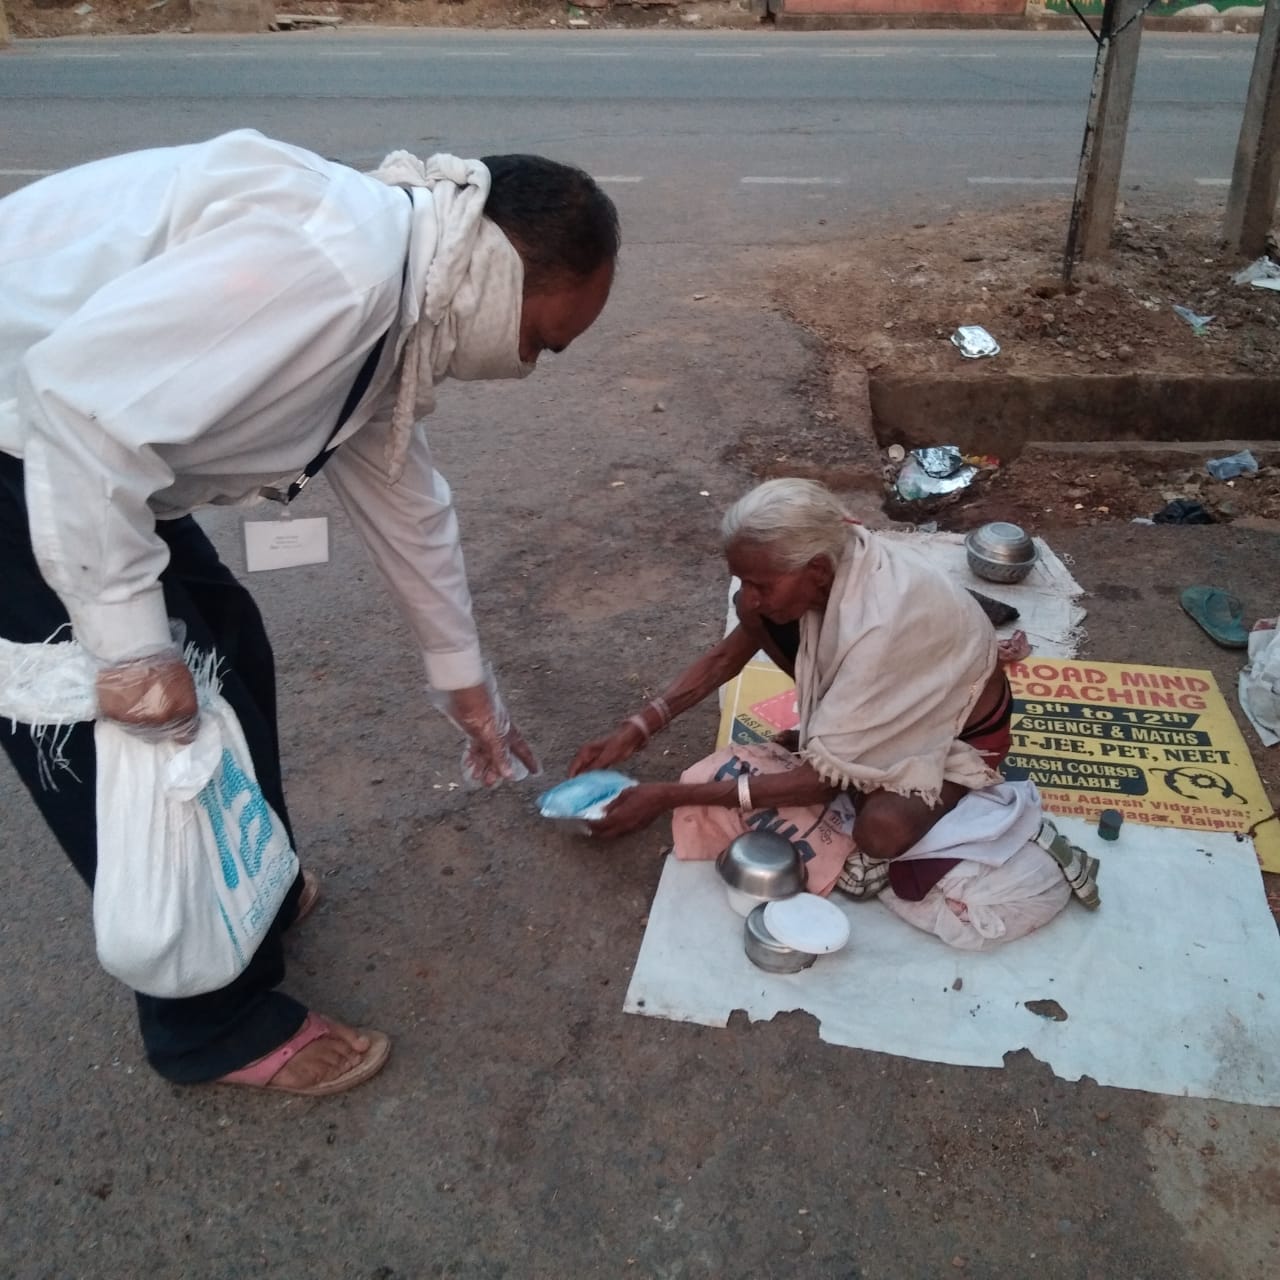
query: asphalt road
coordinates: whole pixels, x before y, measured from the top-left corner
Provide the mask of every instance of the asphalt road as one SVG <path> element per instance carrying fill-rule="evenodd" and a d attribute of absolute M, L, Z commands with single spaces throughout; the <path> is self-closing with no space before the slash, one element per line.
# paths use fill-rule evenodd
<path fill-rule="evenodd" d="M 456 789 L 456 736 L 423 702 L 421 663 L 322 480 L 306 492 L 306 512 L 334 518 L 333 564 L 251 579 L 277 650 L 286 783 L 301 856 L 324 877 L 325 903 L 289 943 L 288 989 L 321 1010 L 390 1032 L 396 1049 L 384 1075 L 361 1091 L 322 1103 L 164 1084 L 142 1062 L 129 993 L 96 968 L 88 901 L 6 766 L 0 767 L 0 1277 L 416 1280 L 420 1277 L 923 1280 L 960 1275 L 1005 1280 L 1260 1280 L 1276 1271 L 1277 1113 L 1066 1082 L 1022 1052 L 999 1070 L 961 1069 L 826 1046 L 805 1014 L 720 1030 L 623 1015 L 623 992 L 641 940 L 667 834 L 657 826 L 605 850 L 533 818 L 528 787 L 477 797 Z M 524 383 L 444 388 L 431 441 L 457 496 L 481 632 L 510 704 L 556 777 L 580 743 L 634 709 L 723 627 L 724 575 L 714 532 L 718 512 L 749 483 L 733 452 L 746 431 L 781 441 L 813 430 L 814 343 L 769 302 L 770 245 L 848 235 L 853 213 L 1037 198 L 1071 175 L 1090 69 L 1088 38 L 992 35 L 532 35 L 382 31 L 236 39 L 168 38 L 25 42 L 0 58 L 0 181 L 9 187 L 90 157 L 251 124 L 360 164 L 393 146 L 547 150 L 614 180 L 628 246 L 613 299 L 597 327 Z M 1148 658 L 1172 582 L 1213 581 L 1237 592 L 1277 578 L 1275 539 L 1225 528 L 1141 530 L 1045 531 L 1089 590 L 1089 653 L 1121 661 Z M 1128 179 L 1165 199 L 1227 174 L 1253 41 L 1186 37 L 1146 42 Z M 665 778 L 708 751 L 716 713 L 692 711 L 635 763 L 639 777 Z M 1162 661 L 1233 677 L 1235 659 L 1189 627 L 1158 637 Z M 223 511 L 206 521 L 228 564 L 241 568 L 237 517 Z"/>
<path fill-rule="evenodd" d="M 379 29 L 349 33 L 309 32 L 250 38 L 172 37 L 26 41 L 0 59 L 0 192 L 37 174 L 116 150 L 194 140 L 232 127 L 252 126 L 363 166 L 394 146 L 476 153 L 529 149 L 572 161 L 613 181 L 633 243 L 803 240 L 810 234 L 801 224 L 815 209 L 831 219 L 891 204 L 932 205 L 1067 191 L 1074 176 L 1092 67 L 1092 44 L 1086 34 L 960 33 L 472 33 Z M 1148 36 L 1144 42 L 1125 171 L 1125 183 L 1168 193 L 1226 182 L 1230 169 L 1255 40 L 1244 36 Z"/>

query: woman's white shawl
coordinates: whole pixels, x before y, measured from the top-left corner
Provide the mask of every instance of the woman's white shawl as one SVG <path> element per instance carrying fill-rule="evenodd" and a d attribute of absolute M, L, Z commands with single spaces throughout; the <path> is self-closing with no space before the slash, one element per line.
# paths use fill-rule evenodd
<path fill-rule="evenodd" d="M 801 621 L 796 679 L 800 718 L 801 755 L 826 781 L 865 792 L 882 789 L 936 804 L 945 780 L 976 790 L 1000 779 L 974 748 L 957 740 L 996 664 L 998 642 L 993 628 L 974 598 L 905 543 L 884 539 L 858 526 L 850 526 L 847 552 L 840 559 L 825 612 L 811 611 Z"/>

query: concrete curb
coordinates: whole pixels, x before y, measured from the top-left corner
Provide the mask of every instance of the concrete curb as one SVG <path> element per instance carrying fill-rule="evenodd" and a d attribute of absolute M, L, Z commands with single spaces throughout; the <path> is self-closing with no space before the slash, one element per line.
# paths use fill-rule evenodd
<path fill-rule="evenodd" d="M 1053 423 L 1052 442 L 1063 445 L 1097 440 L 1098 423 L 1127 423 L 1124 433 L 1111 442 L 1118 450 L 1124 441 L 1203 442 L 1224 440 L 1240 433 L 1277 440 L 1272 425 L 1280 378 L 1253 374 L 1168 374 L 1133 369 L 1114 373 L 1004 373 L 994 369 L 959 368 L 948 372 L 906 373 L 882 366 L 870 375 L 870 395 L 876 436 L 881 444 L 899 443 L 910 449 L 936 443 L 937 422 L 948 421 L 947 440 L 968 451 L 993 452 L 1003 458 L 1015 457 L 1032 442 L 1045 443 L 1044 423 Z"/>
<path fill-rule="evenodd" d="M 1081 30 L 1081 24 L 1073 15 L 1052 13 L 1025 15 L 904 14 L 898 15 L 844 14 L 789 14 L 782 12 L 774 14 L 774 24 L 778 30 L 806 32 L 829 30 L 938 30 L 942 29 L 1050 32 Z M 1259 34 L 1261 26 L 1261 16 L 1244 15 L 1237 17 L 1145 17 L 1144 29 L 1151 33 Z"/>

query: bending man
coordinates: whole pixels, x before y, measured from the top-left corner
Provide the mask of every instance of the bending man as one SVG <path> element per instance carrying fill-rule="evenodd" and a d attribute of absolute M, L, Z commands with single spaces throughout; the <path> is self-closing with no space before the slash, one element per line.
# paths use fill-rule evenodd
<path fill-rule="evenodd" d="M 272 656 L 258 611 L 189 514 L 198 507 L 288 496 L 321 464 L 407 618 L 424 653 L 427 677 L 469 739 L 467 770 L 487 786 L 536 761 L 485 679 L 449 489 L 434 467 L 421 421 L 441 380 L 523 377 L 544 350 L 561 351 L 599 317 L 611 287 L 618 244 L 616 210 L 587 174 L 534 156 L 495 156 L 483 162 L 395 153 L 371 176 L 246 130 L 199 144 L 121 155 L 53 176 L 0 200 L 0 637 L 40 644 L 66 626 L 99 664 L 99 714 L 148 736 L 189 736 L 198 715 L 193 679 L 171 637 L 171 618 L 184 624 L 187 641 L 223 659 L 223 694 L 240 718 L 264 795 L 287 826 L 277 747 Z M 330 1093 L 366 1080 L 386 1060 L 387 1042 L 313 1015 L 274 988 L 283 976 L 280 932 L 315 901 L 315 884 L 300 876 L 248 969 L 228 989 L 184 1000 L 137 999 L 149 1063 L 175 1082 L 215 1081 Z M 37 751 L 26 734 L 5 734 L 5 749 L 77 871 L 92 886 L 96 862 L 93 738 L 87 723 L 73 733 L 56 793 L 41 786 Z"/>

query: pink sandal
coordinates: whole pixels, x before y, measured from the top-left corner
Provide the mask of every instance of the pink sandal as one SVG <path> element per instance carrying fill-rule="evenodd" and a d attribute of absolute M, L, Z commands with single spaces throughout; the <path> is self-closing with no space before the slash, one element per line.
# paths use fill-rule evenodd
<path fill-rule="evenodd" d="M 272 1083 L 275 1077 L 288 1062 L 311 1043 L 333 1033 L 333 1027 L 324 1016 L 309 1011 L 300 1029 L 279 1048 L 242 1068 L 218 1078 L 215 1083 L 273 1090 L 303 1096 L 328 1096 L 349 1090 L 369 1080 L 381 1070 L 389 1057 L 390 1041 L 384 1033 L 363 1030 L 359 1033 L 370 1039 L 370 1045 L 356 1065 L 337 1077 L 306 1087 L 297 1088 Z"/>

